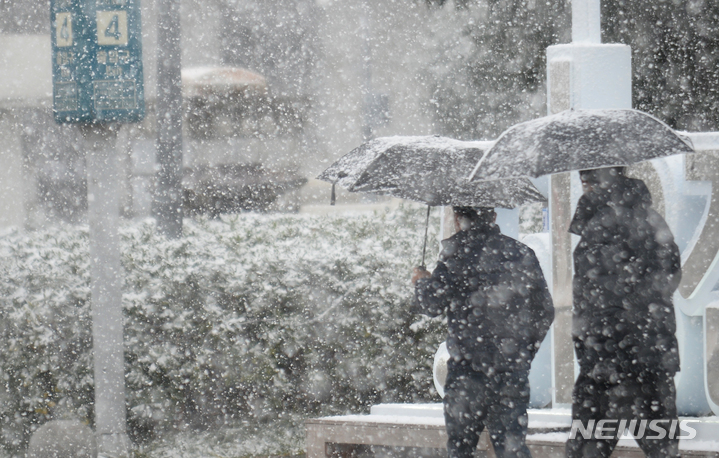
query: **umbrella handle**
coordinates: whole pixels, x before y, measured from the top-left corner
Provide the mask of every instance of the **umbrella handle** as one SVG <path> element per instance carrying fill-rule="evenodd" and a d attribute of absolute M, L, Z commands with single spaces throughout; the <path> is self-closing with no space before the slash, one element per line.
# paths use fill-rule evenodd
<path fill-rule="evenodd" d="M 428 231 L 428 227 L 431 207 L 432 206 L 428 205 L 427 210 L 425 228 L 424 241 L 422 255 L 422 261 L 421 266 L 423 269 L 426 268 L 425 261 L 426 248 L 427 244 Z"/>
<path fill-rule="evenodd" d="M 331 198 L 330 205 L 334 207 L 336 200 L 336 194 L 335 190 L 337 181 L 344 178 L 348 176 L 348 175 L 345 171 L 341 171 L 337 174 L 337 178 L 332 182 L 331 194 Z"/>

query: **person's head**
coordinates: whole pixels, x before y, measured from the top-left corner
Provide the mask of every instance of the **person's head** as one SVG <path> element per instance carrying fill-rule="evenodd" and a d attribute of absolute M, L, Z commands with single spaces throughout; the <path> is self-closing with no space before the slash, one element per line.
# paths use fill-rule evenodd
<path fill-rule="evenodd" d="M 485 225 L 490 225 L 494 223 L 496 219 L 496 213 L 493 207 L 481 207 L 459 206 L 453 206 L 455 229 L 458 231 L 470 229 L 472 227 L 477 227 Z"/>
<path fill-rule="evenodd" d="M 619 177 L 624 176 L 626 167 L 605 167 L 607 168 L 602 168 L 582 170 L 579 173 L 584 193 L 588 193 L 595 189 L 595 187 L 605 188 L 610 186 L 617 181 Z"/>

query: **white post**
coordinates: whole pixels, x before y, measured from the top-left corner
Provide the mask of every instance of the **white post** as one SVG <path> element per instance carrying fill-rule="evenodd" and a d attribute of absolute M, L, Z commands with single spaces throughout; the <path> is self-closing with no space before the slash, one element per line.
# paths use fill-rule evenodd
<path fill-rule="evenodd" d="M 572 0 L 572 43 L 601 43 L 601 29 L 600 0 Z"/>
<path fill-rule="evenodd" d="M 119 224 L 119 178 L 115 146 L 118 126 L 90 124 L 81 126 L 87 150 L 88 196 L 88 217 L 90 233 L 91 285 L 94 375 L 95 389 L 95 423 L 99 457 L 129 457 L 129 440 L 126 433 L 126 411 L 124 369 L 122 295 L 121 289 L 123 274 L 120 257 L 118 228 Z"/>

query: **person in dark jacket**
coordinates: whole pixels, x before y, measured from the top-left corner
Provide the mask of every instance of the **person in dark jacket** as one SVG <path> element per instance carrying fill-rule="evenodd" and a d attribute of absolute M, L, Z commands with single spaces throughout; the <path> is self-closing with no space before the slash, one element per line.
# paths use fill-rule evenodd
<path fill-rule="evenodd" d="M 486 425 L 497 457 L 531 457 L 525 442 L 529 393 L 528 376 L 531 363 L 553 320 L 554 310 L 551 297 L 537 258 L 529 247 L 500 233 L 493 208 L 454 207 L 455 223 L 458 233 L 444 241 L 439 263 L 431 274 L 422 268 L 416 268 L 412 280 L 415 285 L 415 297 L 421 312 L 434 317 L 446 313 L 448 324 L 447 346 L 450 356 L 445 387 L 444 410 L 450 458 L 469 458 L 473 456 L 480 434 Z"/>
<path fill-rule="evenodd" d="M 615 432 L 586 437 L 578 433 L 567 441 L 567 457 L 609 457 L 621 433 L 618 420 L 677 420 L 673 376 L 679 369 L 678 345 L 675 335 L 676 325 L 672 297 L 681 279 L 680 254 L 671 232 L 663 218 L 651 208 L 651 196 L 643 181 L 626 177 L 621 166 L 580 172 L 584 190 L 569 231 L 582 237 L 573 253 L 575 274 L 573 281 L 573 340 L 580 371 L 573 390 L 572 416 L 586 427 L 589 421 L 614 420 L 610 425 Z M 645 455 L 653 457 L 678 457 L 678 438 L 647 439 L 648 435 L 659 435 L 650 431 L 637 440 Z M 669 421 L 663 424 L 669 430 Z"/>

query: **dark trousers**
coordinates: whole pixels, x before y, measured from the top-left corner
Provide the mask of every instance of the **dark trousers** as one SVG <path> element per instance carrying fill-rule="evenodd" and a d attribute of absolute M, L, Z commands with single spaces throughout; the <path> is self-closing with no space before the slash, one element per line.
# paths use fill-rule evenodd
<path fill-rule="evenodd" d="M 601 419 L 618 420 L 669 420 L 661 424 L 668 425 L 671 420 L 677 420 L 675 385 L 672 374 L 656 373 L 628 374 L 615 383 L 597 381 L 581 371 L 574 385 L 572 415 L 573 419 L 582 421 L 585 427 L 589 420 L 595 420 L 595 425 Z M 594 433 L 586 440 L 582 434 L 576 434 L 574 439 L 569 439 L 566 446 L 566 457 L 571 458 L 582 458 L 609 457 L 618 442 L 617 434 L 599 434 L 613 438 L 597 439 Z M 648 436 L 659 436 L 652 431 L 645 431 L 643 437 L 636 440 L 645 455 L 653 458 L 678 457 L 678 439 L 667 436 L 662 439 L 653 439 Z M 635 425 L 634 432 L 639 430 Z"/>
<path fill-rule="evenodd" d="M 449 458 L 472 458 L 481 433 L 486 425 L 497 457 L 532 457 L 525 443 L 527 427 L 527 406 L 529 399 L 528 373 L 499 373 L 492 376 L 465 368 L 453 368 L 450 364 L 445 388 L 444 411 L 448 441 L 447 445 Z"/>

